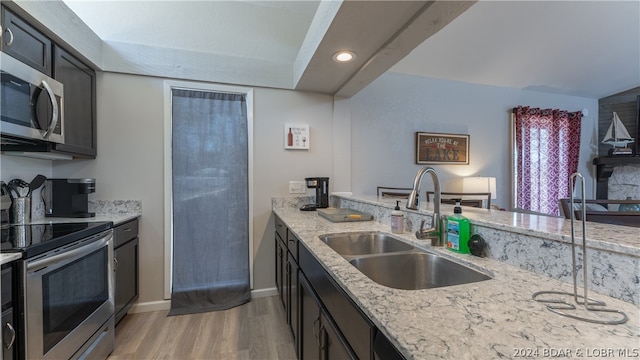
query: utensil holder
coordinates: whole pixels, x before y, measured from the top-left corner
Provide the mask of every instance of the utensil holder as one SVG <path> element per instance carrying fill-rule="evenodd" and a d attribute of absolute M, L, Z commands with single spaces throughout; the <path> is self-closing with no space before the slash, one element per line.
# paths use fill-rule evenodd
<path fill-rule="evenodd" d="M 14 197 L 11 212 L 12 217 L 11 222 L 15 224 L 24 224 L 30 222 L 31 218 L 31 196 L 15 198 Z"/>

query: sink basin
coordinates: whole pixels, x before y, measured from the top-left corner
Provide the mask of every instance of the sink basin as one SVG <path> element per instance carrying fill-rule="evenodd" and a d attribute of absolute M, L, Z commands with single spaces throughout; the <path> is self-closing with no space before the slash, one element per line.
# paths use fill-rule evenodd
<path fill-rule="evenodd" d="M 387 234 L 378 232 L 355 232 L 351 233 L 344 233 L 320 236 L 321 240 L 339 254 L 345 256 L 363 255 L 374 254 L 388 253 L 412 250 L 414 247 L 395 238 Z"/>
<path fill-rule="evenodd" d="M 491 279 L 489 276 L 470 268 L 434 254 L 423 252 L 407 252 L 386 255 L 355 258 L 350 261 L 357 269 L 372 280 L 382 285 L 396 289 L 413 290 L 434 288 L 471 283 Z"/>

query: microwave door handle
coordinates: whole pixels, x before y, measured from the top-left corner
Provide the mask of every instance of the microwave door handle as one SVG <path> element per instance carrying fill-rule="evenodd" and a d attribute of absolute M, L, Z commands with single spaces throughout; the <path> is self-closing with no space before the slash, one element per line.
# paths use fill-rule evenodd
<path fill-rule="evenodd" d="M 52 105 L 52 109 L 53 113 L 51 122 L 46 132 L 43 136 L 44 139 L 48 139 L 51 134 L 54 130 L 58 122 L 59 115 L 57 114 L 59 113 L 57 101 L 55 95 L 53 91 L 47 82 L 43 80 L 42 83 L 43 86 L 49 96 Z"/>

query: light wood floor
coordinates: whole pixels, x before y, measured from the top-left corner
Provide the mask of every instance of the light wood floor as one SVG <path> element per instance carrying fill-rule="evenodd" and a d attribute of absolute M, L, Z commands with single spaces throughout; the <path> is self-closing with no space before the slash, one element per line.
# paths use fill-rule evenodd
<path fill-rule="evenodd" d="M 246 304 L 225 311 L 167 317 L 168 310 L 126 315 L 116 329 L 115 349 L 108 360 L 133 359 L 265 359 L 296 359 L 292 337 L 289 329 L 284 320 L 284 310 L 278 297 L 257 298 Z"/>

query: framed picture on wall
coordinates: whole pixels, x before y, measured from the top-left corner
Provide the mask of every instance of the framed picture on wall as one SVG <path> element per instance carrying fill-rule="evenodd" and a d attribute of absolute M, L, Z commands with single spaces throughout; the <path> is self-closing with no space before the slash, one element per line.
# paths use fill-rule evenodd
<path fill-rule="evenodd" d="M 461 134 L 428 133 L 426 132 L 416 132 L 416 157 L 416 164 L 457 164 L 464 165 L 469 164 L 469 148 L 470 136 Z"/>
<path fill-rule="evenodd" d="M 289 150 L 292 149 L 297 149 L 308 150 L 310 137 L 308 124 L 288 124 L 288 123 L 284 125 L 284 148 Z"/>

